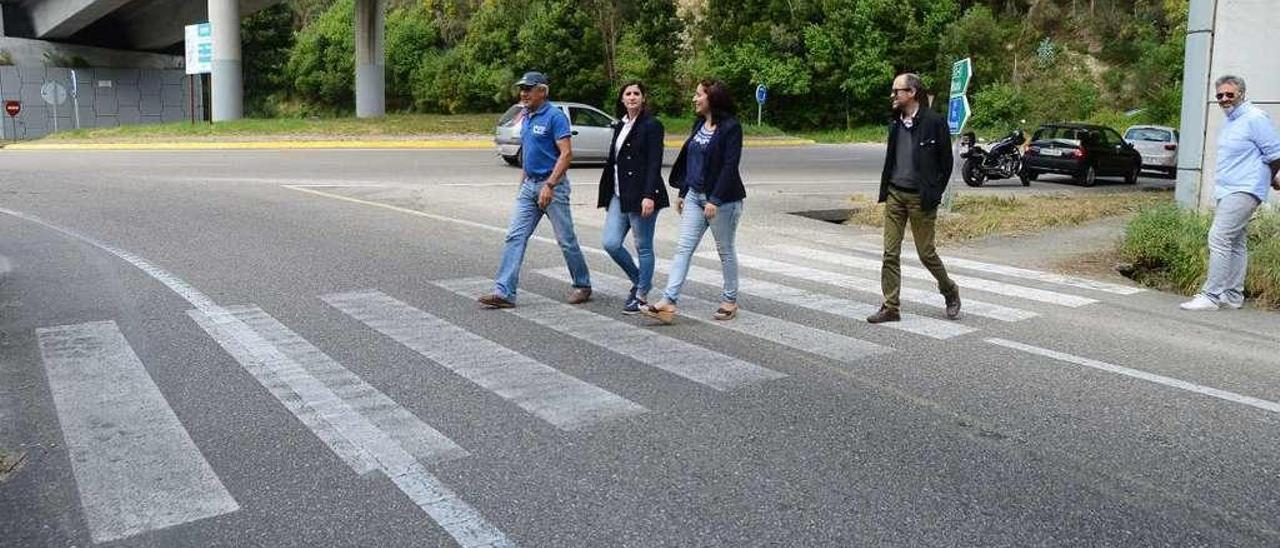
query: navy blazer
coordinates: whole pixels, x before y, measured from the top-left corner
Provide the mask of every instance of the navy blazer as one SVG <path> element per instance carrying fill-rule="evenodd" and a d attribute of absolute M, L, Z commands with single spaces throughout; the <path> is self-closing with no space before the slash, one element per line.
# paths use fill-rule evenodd
<path fill-rule="evenodd" d="M 708 155 L 704 164 L 703 179 L 708 201 L 717 206 L 744 199 L 746 195 L 742 178 L 739 169 L 743 139 L 743 129 L 735 118 L 730 116 L 720 121 L 708 146 Z M 679 195 L 683 199 L 689 191 L 685 184 L 687 178 L 687 153 L 689 142 L 705 124 L 705 118 L 699 117 L 673 165 L 669 180 L 671 186 L 680 190 Z"/>
<path fill-rule="evenodd" d="M 921 105 L 914 122 L 912 164 L 920 183 L 921 209 L 928 211 L 934 210 L 939 206 L 953 170 L 953 156 L 951 148 L 950 131 L 947 121 L 939 114 Z M 897 126 L 902 123 L 900 118 L 894 118 L 890 124 L 886 157 L 883 168 L 878 201 L 884 203 L 888 196 L 889 183 L 896 164 L 896 150 L 898 138 Z"/>
<path fill-rule="evenodd" d="M 620 121 L 613 125 L 613 136 L 609 148 L 609 156 L 601 177 L 598 192 L 598 207 L 607 208 L 614 195 L 614 172 L 618 174 L 619 199 L 622 212 L 640 212 L 643 198 L 652 198 L 655 202 L 655 210 L 669 206 L 669 199 L 661 175 L 665 131 L 661 122 L 648 113 L 643 113 L 633 124 L 619 152 L 617 141 L 623 125 Z"/>

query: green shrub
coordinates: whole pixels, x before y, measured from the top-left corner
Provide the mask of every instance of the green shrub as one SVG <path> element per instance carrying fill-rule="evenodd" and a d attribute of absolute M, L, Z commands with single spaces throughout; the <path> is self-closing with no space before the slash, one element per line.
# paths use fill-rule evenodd
<path fill-rule="evenodd" d="M 1136 279 L 1142 283 L 1189 295 L 1199 290 L 1207 275 L 1208 256 L 1207 239 L 1213 216 L 1181 209 L 1172 204 L 1162 204 L 1142 211 L 1129 223 L 1121 249 L 1122 256 L 1133 263 Z M 1280 212 L 1261 210 L 1249 228 L 1249 265 L 1245 288 L 1246 295 L 1257 300 L 1260 306 L 1280 307 Z"/>
<path fill-rule="evenodd" d="M 972 125 L 979 128 L 996 128 L 1007 132 L 1009 128 L 1023 127 L 1021 121 L 1026 118 L 1029 109 L 1027 99 L 1017 87 L 1003 82 L 985 87 L 974 95 Z"/>

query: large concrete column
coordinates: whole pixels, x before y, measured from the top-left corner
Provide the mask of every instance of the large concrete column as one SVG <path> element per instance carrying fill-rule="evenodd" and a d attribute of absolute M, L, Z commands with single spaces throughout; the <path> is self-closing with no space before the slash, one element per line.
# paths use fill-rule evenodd
<path fill-rule="evenodd" d="M 356 84 L 356 113 L 358 118 L 382 117 L 385 113 L 385 55 L 384 36 L 385 0 L 356 0 L 354 20 L 354 28 Z"/>
<path fill-rule="evenodd" d="M 1218 135 L 1225 118 L 1213 96 L 1215 78 L 1231 74 L 1244 78 L 1247 85 L 1246 96 L 1254 105 L 1270 114 L 1273 125 L 1280 129 L 1280 58 L 1269 49 L 1258 45 L 1272 43 L 1275 29 L 1280 28 L 1280 10 L 1275 9 L 1274 0 L 1191 0 L 1185 58 L 1179 163 L 1176 197 L 1181 206 L 1203 210 L 1212 208 Z M 1280 194 L 1272 192 L 1270 203 L 1280 205 Z"/>
<path fill-rule="evenodd" d="M 212 111 L 213 122 L 235 120 L 243 117 L 243 86 L 239 0 L 208 0 L 208 13 L 213 35 L 213 57 L 211 81 Z"/>

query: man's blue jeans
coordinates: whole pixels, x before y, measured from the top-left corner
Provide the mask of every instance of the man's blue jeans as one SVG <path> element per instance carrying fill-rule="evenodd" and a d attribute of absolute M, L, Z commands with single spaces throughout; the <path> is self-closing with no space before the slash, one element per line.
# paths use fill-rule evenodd
<path fill-rule="evenodd" d="M 607 211 L 602 241 L 603 248 L 623 270 L 629 278 L 639 297 L 645 298 L 652 287 L 652 280 L 655 268 L 655 260 L 653 242 L 658 212 L 656 208 L 652 215 L 645 219 L 639 212 L 622 212 L 619 197 L 614 196 L 610 203 Z M 637 255 L 634 259 L 623 244 L 628 230 L 633 231 L 633 237 Z"/>
<path fill-rule="evenodd" d="M 1257 197 L 1245 192 L 1235 192 L 1225 196 L 1218 201 L 1208 239 L 1209 253 L 1208 276 L 1200 292 L 1219 304 L 1241 305 L 1244 301 L 1243 289 L 1248 264 L 1247 243 L 1247 225 L 1254 211 L 1261 203 Z"/>
<path fill-rule="evenodd" d="M 538 194 L 545 183 L 541 180 L 527 179 L 522 182 L 515 203 L 506 239 L 502 261 L 495 280 L 495 293 L 508 300 L 515 302 L 520 270 L 528 241 L 544 214 L 549 218 L 568 267 L 574 288 L 591 288 L 589 270 L 575 234 L 570 207 L 570 180 L 566 177 L 554 189 L 554 197 L 544 212 L 537 204 Z"/>
<path fill-rule="evenodd" d="M 720 205 L 714 218 L 708 223 L 704 213 L 704 207 L 707 202 L 704 193 L 689 191 L 684 200 L 680 234 L 677 249 L 669 274 L 668 284 L 664 296 L 670 303 L 677 303 L 691 263 L 693 253 L 708 228 L 712 231 L 722 265 L 723 283 L 722 301 L 735 304 L 738 291 L 738 264 L 735 243 L 736 230 L 744 206 L 741 200 Z"/>

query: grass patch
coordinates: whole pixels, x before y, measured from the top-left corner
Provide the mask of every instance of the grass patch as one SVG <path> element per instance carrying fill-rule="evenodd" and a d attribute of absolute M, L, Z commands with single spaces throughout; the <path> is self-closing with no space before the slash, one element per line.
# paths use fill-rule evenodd
<path fill-rule="evenodd" d="M 329 118 L 278 118 L 266 119 L 250 118 L 213 124 L 181 122 L 84 129 L 60 132 L 45 138 L 51 141 L 111 141 L 124 142 L 179 138 L 242 137 L 291 137 L 350 138 L 383 136 L 458 135 L 492 135 L 500 114 L 441 115 L 437 114 L 390 114 L 378 119 L 361 119 L 353 117 Z"/>
<path fill-rule="evenodd" d="M 1143 209 L 1129 224 L 1120 251 L 1124 259 L 1133 264 L 1133 278 L 1143 284 L 1187 295 L 1194 294 L 1202 285 L 1207 275 L 1208 263 L 1207 237 L 1213 219 L 1210 214 L 1184 210 L 1169 203 Z M 1246 297 L 1255 299 L 1260 306 L 1280 309 L 1280 212 L 1263 209 L 1258 213 L 1250 224 L 1248 237 L 1249 263 L 1245 286 Z"/>
<path fill-rule="evenodd" d="M 862 126 L 850 129 L 816 130 L 800 132 L 796 136 L 813 140 L 819 143 L 832 144 L 857 143 L 886 143 L 888 128 L 887 124 Z"/>
<path fill-rule="evenodd" d="M 1074 226 L 1104 218 L 1134 213 L 1146 207 L 1171 201 L 1171 194 L 1166 192 L 1124 192 L 1107 194 L 1007 196 L 967 195 L 957 196 L 951 213 L 940 219 L 937 225 L 936 239 L 940 242 L 959 242 L 991 236 L 1006 236 L 1030 234 L 1053 228 Z M 855 213 L 849 219 L 849 223 L 883 228 L 883 206 L 870 197 L 859 195 L 852 198 Z"/>

